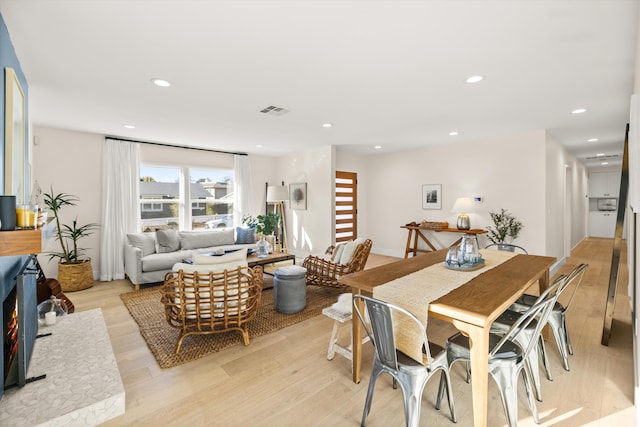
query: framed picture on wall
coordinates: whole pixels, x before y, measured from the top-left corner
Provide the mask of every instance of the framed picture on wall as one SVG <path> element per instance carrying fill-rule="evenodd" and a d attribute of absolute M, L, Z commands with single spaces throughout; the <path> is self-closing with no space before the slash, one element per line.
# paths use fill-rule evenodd
<path fill-rule="evenodd" d="M 423 209 L 441 209 L 442 205 L 442 193 L 441 184 L 424 184 L 422 187 L 422 205 Z"/>
<path fill-rule="evenodd" d="M 292 183 L 289 185 L 290 205 L 291 209 L 302 210 L 307 210 L 307 183 Z"/>

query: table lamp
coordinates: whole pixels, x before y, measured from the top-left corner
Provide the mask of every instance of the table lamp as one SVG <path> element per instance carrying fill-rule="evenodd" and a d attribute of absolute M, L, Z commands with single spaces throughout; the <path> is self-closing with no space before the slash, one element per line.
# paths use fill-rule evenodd
<path fill-rule="evenodd" d="M 452 212 L 459 214 L 457 221 L 457 229 L 462 230 L 470 230 L 470 220 L 467 214 L 475 211 L 472 200 L 471 198 L 466 198 L 457 198 L 452 208 Z"/>
<path fill-rule="evenodd" d="M 276 210 L 276 214 L 280 214 L 282 222 L 282 237 L 279 233 L 278 239 L 282 238 L 281 244 L 283 252 L 287 252 L 288 250 L 286 231 L 286 226 L 284 212 L 284 201 L 288 200 L 289 196 L 287 188 L 283 182 L 283 185 L 277 186 L 267 186 L 267 192 L 266 199 L 267 203 L 271 203 L 275 204 Z"/>

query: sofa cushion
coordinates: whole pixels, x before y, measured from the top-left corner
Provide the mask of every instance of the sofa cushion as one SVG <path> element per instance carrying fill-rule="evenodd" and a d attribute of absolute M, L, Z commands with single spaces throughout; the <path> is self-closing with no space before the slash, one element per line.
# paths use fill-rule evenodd
<path fill-rule="evenodd" d="M 142 271 L 146 272 L 162 270 L 170 271 L 174 264 L 183 260 L 185 253 L 178 251 L 177 252 L 163 253 L 158 253 L 152 254 L 142 258 Z"/>
<path fill-rule="evenodd" d="M 256 228 L 236 227 L 236 233 L 237 235 L 235 243 L 240 244 L 250 244 L 256 242 L 255 229 Z"/>
<path fill-rule="evenodd" d="M 155 232 L 147 232 L 143 233 L 133 233 L 127 234 L 129 244 L 142 250 L 143 257 L 152 254 L 156 253 L 156 237 Z"/>
<path fill-rule="evenodd" d="M 235 243 L 234 232 L 234 228 L 229 228 L 224 230 L 220 230 L 203 232 L 180 232 L 180 247 L 184 250 L 201 248 L 224 245 L 231 245 Z"/>
<path fill-rule="evenodd" d="M 165 230 L 160 230 L 156 231 L 156 237 L 158 245 L 157 253 L 165 253 L 178 251 L 180 248 L 180 237 L 177 231 L 170 229 Z"/>

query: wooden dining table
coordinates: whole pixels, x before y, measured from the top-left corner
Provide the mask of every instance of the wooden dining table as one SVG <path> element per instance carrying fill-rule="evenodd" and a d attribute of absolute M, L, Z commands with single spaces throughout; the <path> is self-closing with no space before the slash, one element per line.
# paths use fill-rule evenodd
<path fill-rule="evenodd" d="M 489 330 L 494 320 L 531 286 L 537 282 L 541 293 L 549 286 L 549 270 L 556 260 L 554 257 L 518 254 L 512 258 L 477 276 L 429 304 L 428 315 L 451 322 L 460 332 L 469 337 L 471 345 L 470 353 L 474 426 L 486 426 L 487 420 L 488 384 Z M 398 261 L 344 276 L 338 280 L 343 285 L 351 287 L 353 294 L 372 296 L 376 287 L 436 264 L 444 262 L 447 250 L 445 249 Z M 360 383 L 363 327 L 355 318 L 352 324 L 352 344 L 353 382 Z"/>

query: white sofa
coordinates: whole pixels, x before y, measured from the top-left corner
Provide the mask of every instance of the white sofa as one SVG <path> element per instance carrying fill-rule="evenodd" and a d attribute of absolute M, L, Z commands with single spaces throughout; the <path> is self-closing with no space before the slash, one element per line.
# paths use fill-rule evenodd
<path fill-rule="evenodd" d="M 174 230 L 161 230 L 154 232 L 128 234 L 124 249 L 124 255 L 125 273 L 134 285 L 136 290 L 143 284 L 162 282 L 166 274 L 171 271 L 174 264 L 182 262 L 185 258 L 189 258 L 192 253 L 217 253 L 245 248 L 250 249 L 255 249 L 255 233 L 247 233 L 246 230 L 238 229 L 238 240 L 232 227 L 224 230 L 179 232 Z"/>

